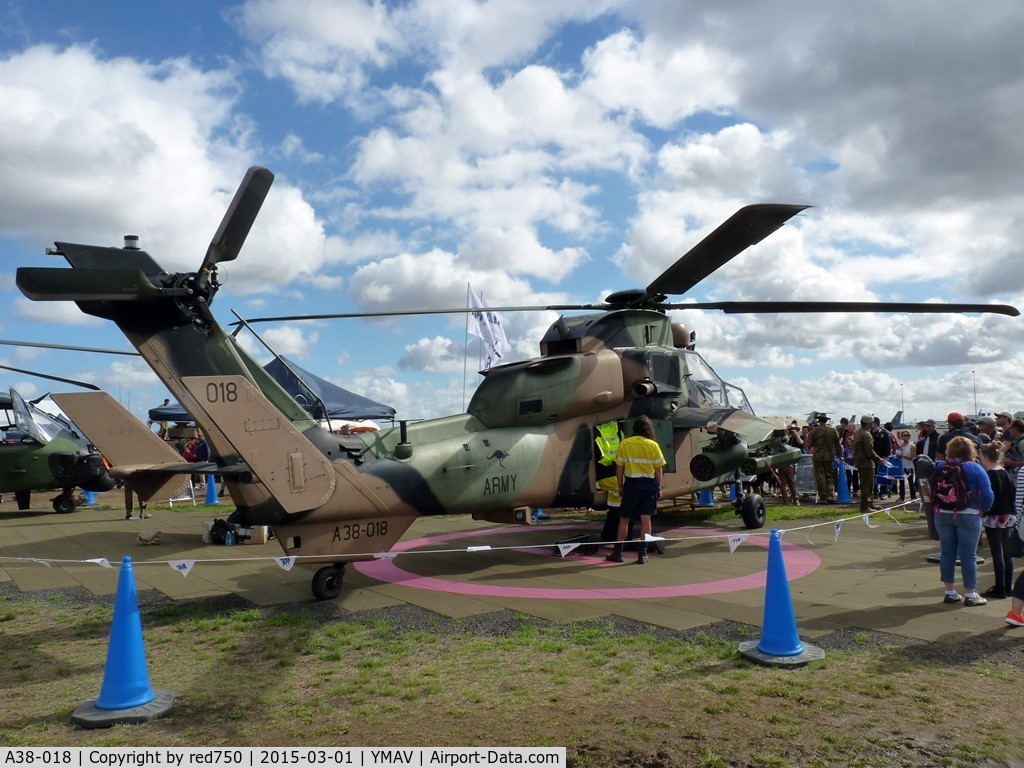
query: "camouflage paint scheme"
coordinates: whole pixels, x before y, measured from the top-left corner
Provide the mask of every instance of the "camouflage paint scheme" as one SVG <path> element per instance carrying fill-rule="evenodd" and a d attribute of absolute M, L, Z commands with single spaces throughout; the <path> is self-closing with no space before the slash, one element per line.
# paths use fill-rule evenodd
<path fill-rule="evenodd" d="M 22 398 L 12 387 L 7 396 L 0 395 L 0 410 L 6 413 L 5 423 L 0 424 L 6 432 L 4 439 L 0 440 L 0 493 L 14 493 L 20 510 L 29 509 L 31 492 L 39 490 L 62 489 L 52 501 L 54 510 L 63 513 L 73 512 L 76 507 L 72 491 L 77 485 L 87 491 L 100 492 L 112 489 L 114 484 L 99 454 L 92 450 L 84 438 L 70 425 L 53 418 Z"/>
<path fill-rule="evenodd" d="M 228 212 L 201 270 L 195 273 L 166 273 L 144 250 L 55 243 L 73 269 L 19 268 L 17 285 L 32 300 L 74 300 L 84 312 L 113 321 L 205 432 L 216 467 L 237 507 L 229 520 L 246 525 L 271 524 L 286 553 L 317 562 L 339 563 L 389 550 L 418 516 L 459 513 L 502 522 L 531 522 L 523 508 L 590 507 L 603 501 L 596 491 L 595 425 L 615 419 L 626 429 L 642 413 L 653 419 L 666 458 L 664 498 L 671 499 L 733 480 L 740 468 L 749 475 L 767 466 L 797 463 L 800 453 L 783 445 L 784 430 L 754 416 L 742 391 L 721 381 L 689 344 L 689 334 L 658 309 L 628 308 L 558 319 L 542 338 L 540 357 L 487 369 L 466 413 L 358 435 L 336 435 L 324 430 L 214 319 L 207 306 L 216 290 L 215 261 L 234 258 L 246 234 L 231 222 L 252 170 Z M 101 393 L 76 394 L 67 407 L 104 414 L 83 428 L 104 453 L 126 457 L 114 469 L 150 494 L 165 486 L 170 475 L 209 470 L 158 454 L 148 429 L 117 411 L 121 406 Z M 708 422 L 717 422 L 719 434 L 708 433 Z M 224 257 L 218 248 L 235 251 Z"/>

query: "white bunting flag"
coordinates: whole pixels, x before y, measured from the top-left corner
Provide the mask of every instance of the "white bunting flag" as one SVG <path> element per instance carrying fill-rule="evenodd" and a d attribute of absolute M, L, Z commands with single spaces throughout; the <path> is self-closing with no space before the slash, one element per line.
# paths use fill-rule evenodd
<path fill-rule="evenodd" d="M 481 545 L 477 546 L 473 546 L 467 547 L 466 551 L 471 552 L 486 551 L 491 549 L 491 545 Z"/>
<path fill-rule="evenodd" d="M 373 554 L 374 559 L 394 559 L 397 553 L 393 552 L 378 552 Z"/>
<path fill-rule="evenodd" d="M 862 518 L 866 525 L 870 528 L 878 528 L 879 526 L 871 523 L 870 520 L 869 515 L 865 514 Z"/>
<path fill-rule="evenodd" d="M 110 563 L 108 559 L 104 558 L 94 558 L 84 561 L 86 562 L 93 563 L 99 565 L 104 568 L 113 569 L 113 567 Z"/>
<path fill-rule="evenodd" d="M 290 571 L 294 565 L 295 559 L 294 557 L 289 557 L 285 556 L 275 558 L 276 561 L 281 568 L 286 571 Z"/>
<path fill-rule="evenodd" d="M 168 562 L 169 566 L 174 570 L 182 574 L 183 578 L 187 576 L 195 564 L 195 560 L 173 560 Z"/>
<path fill-rule="evenodd" d="M 734 553 L 737 547 L 742 543 L 747 540 L 749 534 L 737 534 L 729 537 L 728 540 L 730 553 Z"/>
<path fill-rule="evenodd" d="M 842 523 L 838 521 L 834 525 L 834 538 L 837 543 L 839 537 Z"/>
<path fill-rule="evenodd" d="M 664 537 L 651 535 L 652 534 L 644 534 L 644 539 L 646 542 L 659 541 L 664 541 L 665 539 Z"/>
<path fill-rule="evenodd" d="M 558 544 L 558 547 L 560 555 L 563 558 L 574 550 L 579 546 L 579 542 L 575 543 L 566 543 Z"/>
<path fill-rule="evenodd" d="M 34 558 L 31 559 L 31 560 L 48 568 L 52 567 L 50 563 L 51 562 L 49 562 L 45 560 Z"/>

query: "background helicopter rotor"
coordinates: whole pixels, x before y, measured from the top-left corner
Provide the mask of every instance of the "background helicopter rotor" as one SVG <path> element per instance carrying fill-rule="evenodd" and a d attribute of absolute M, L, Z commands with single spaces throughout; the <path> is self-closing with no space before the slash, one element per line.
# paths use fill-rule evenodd
<path fill-rule="evenodd" d="M 95 391 L 99 391 L 100 387 L 93 384 L 71 379 L 15 367 L 4 365 L 0 365 L 0 369 L 21 373 L 31 376 L 69 384 L 91 390 Z"/>

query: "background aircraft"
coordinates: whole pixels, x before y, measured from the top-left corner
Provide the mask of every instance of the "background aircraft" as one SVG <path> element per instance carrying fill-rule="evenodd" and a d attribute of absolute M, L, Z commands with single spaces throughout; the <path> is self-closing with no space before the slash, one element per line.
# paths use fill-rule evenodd
<path fill-rule="evenodd" d="M 115 483 L 108 473 L 102 457 L 89 443 L 74 424 L 59 416 L 51 415 L 24 398 L 12 387 L 7 395 L 0 395 L 0 429 L 4 433 L 0 445 L 0 493 L 14 493 L 20 511 L 29 509 L 32 491 L 59 489 L 58 495 L 51 500 L 55 512 L 68 513 L 74 511 L 76 504 L 73 492 L 76 486 L 88 491 L 100 492 L 112 489 Z"/>

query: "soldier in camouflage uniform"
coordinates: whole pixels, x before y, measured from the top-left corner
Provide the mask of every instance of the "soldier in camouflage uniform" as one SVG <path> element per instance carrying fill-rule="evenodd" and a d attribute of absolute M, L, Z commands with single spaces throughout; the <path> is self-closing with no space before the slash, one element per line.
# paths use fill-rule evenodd
<path fill-rule="evenodd" d="M 854 462 L 860 477 L 861 494 L 860 499 L 860 511 L 864 513 L 882 508 L 872 502 L 869 490 L 874 480 L 877 465 L 884 463 L 885 459 L 876 453 L 872 427 L 875 420 L 869 415 L 862 415 L 860 421 L 861 427 L 855 434 L 852 442 Z"/>
<path fill-rule="evenodd" d="M 831 504 L 836 503 L 835 497 L 836 487 L 836 474 L 834 462 L 840 448 L 840 440 L 837 430 L 827 423 L 827 414 L 819 414 L 817 418 L 817 425 L 811 431 L 807 442 L 813 458 L 814 474 L 819 502 Z"/>

